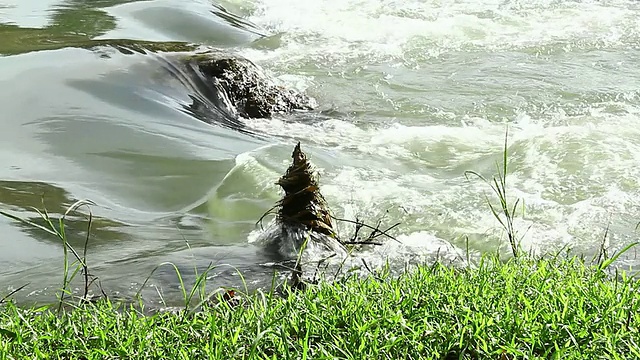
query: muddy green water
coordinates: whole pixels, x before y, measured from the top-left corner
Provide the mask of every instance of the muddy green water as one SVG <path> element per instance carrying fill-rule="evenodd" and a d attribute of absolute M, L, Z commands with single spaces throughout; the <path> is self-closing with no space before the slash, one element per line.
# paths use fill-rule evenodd
<path fill-rule="evenodd" d="M 357 254 L 373 265 L 392 259 L 425 261 L 437 254 L 452 259 L 465 252 L 467 237 L 472 254 L 507 248 L 500 228 L 484 201 L 487 185 L 463 177 L 468 169 L 491 177 L 500 158 L 507 124 L 510 158 L 509 193 L 527 206 L 515 224 L 526 250 L 542 253 L 567 246 L 592 256 L 608 228 L 607 245 L 613 252 L 640 238 L 634 227 L 640 220 L 640 9 L 638 1 L 526 1 L 237 0 L 214 3 L 205 0 L 103 1 L 9 0 L 0 3 L 0 209 L 34 220 L 38 216 L 31 207 L 45 208 L 56 219 L 77 199 L 92 199 L 94 220 L 88 251 L 89 264 L 109 294 L 130 297 L 158 264 L 169 260 L 185 271 L 212 263 L 222 266 L 209 278 L 212 286 L 241 284 L 238 269 L 252 287 L 267 284 L 273 271 L 269 250 L 251 242 L 260 234 L 254 223 L 281 195 L 274 183 L 287 166 L 294 143 L 299 140 L 322 173 L 323 192 L 337 216 L 387 223 L 403 222 L 393 233 L 399 241 Z M 245 122 L 255 136 L 200 121 L 183 110 L 193 90 L 163 71 L 162 62 L 152 54 L 123 54 L 109 47 L 91 51 L 78 47 L 90 41 L 121 39 L 188 42 L 237 52 L 258 63 L 281 83 L 307 92 L 319 102 L 319 113 Z M 17 298 L 26 301 L 51 301 L 62 280 L 62 245 L 52 236 L 0 217 L 0 294 L 29 282 Z M 168 303 L 179 303 L 176 278 L 168 267 L 154 275 L 145 293 L 149 302 L 160 302 L 156 286 Z M 86 223 L 82 217 L 71 217 L 68 222 L 71 244 L 80 247 L 84 241 Z M 617 266 L 640 266 L 635 249 L 620 259 Z M 341 224 L 340 230 L 347 235 L 351 227 Z"/>

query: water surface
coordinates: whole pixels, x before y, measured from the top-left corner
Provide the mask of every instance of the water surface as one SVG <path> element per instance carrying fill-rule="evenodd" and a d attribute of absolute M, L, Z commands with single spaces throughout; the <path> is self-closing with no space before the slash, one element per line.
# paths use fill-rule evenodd
<path fill-rule="evenodd" d="M 592 256 L 606 234 L 610 253 L 638 240 L 636 225 L 640 219 L 640 94 L 636 85 L 640 82 L 640 10 L 635 1 L 398 1 L 356 0 L 336 1 L 251 0 L 229 1 L 75 1 L 6 1 L 0 5 L 0 102 L 3 129 L 0 133 L 0 208 L 34 220 L 43 205 L 57 219 L 77 199 L 92 199 L 94 220 L 88 251 L 92 274 L 99 275 L 106 292 L 130 297 L 158 264 L 170 260 L 186 271 L 212 263 L 222 266 L 210 279 L 213 285 L 240 286 L 239 270 L 252 287 L 271 283 L 273 254 L 252 241 L 260 234 L 254 223 L 281 196 L 274 182 L 287 167 L 293 145 L 299 140 L 321 172 L 321 187 L 336 216 L 390 224 L 403 223 L 392 231 L 397 240 L 357 255 L 376 265 L 388 258 L 426 260 L 436 255 L 455 258 L 469 249 L 475 255 L 500 248 L 508 254 L 504 234 L 486 204 L 487 184 L 464 177 L 465 170 L 491 177 L 501 158 L 507 126 L 510 167 L 508 190 L 512 202 L 518 197 L 525 205 L 515 224 L 526 250 L 541 253 L 568 247 Z M 305 91 L 319 102 L 319 112 L 246 121 L 247 133 L 202 120 L 185 109 L 195 91 L 168 70 L 162 54 L 123 53 L 112 48 L 86 49 L 88 43 L 121 39 L 163 42 L 185 42 L 237 52 L 256 62 L 283 85 Z M 18 298 L 51 301 L 62 280 L 62 246 L 54 237 L 0 217 L 0 284 L 2 289 L 31 284 Z M 179 303 L 174 275 L 168 267 L 151 278 L 168 303 Z M 69 218 L 70 242 L 79 247 L 84 244 L 86 225 L 83 215 Z M 624 267 L 640 265 L 634 249 L 617 264 Z M 152 287 L 144 293 L 152 303 L 161 299 Z M 340 231 L 348 237 L 352 226 L 340 223 Z"/>

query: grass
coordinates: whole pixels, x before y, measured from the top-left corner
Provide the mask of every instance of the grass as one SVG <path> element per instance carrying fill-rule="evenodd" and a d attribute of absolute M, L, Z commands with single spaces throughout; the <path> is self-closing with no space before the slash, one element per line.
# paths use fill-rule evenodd
<path fill-rule="evenodd" d="M 512 258 L 505 262 L 492 255 L 484 258 L 476 268 L 458 269 L 438 264 L 420 267 L 396 278 L 383 274 L 365 279 L 350 278 L 334 284 L 325 283 L 281 296 L 259 293 L 245 297 L 241 306 L 224 299 L 195 313 L 160 313 L 146 317 L 132 306 L 119 306 L 107 300 L 84 304 L 74 310 L 58 313 L 44 309 L 22 309 L 10 304 L 0 311 L 0 359 L 39 357 L 87 359 L 120 358 L 190 359 L 203 358 L 376 358 L 475 359 L 625 359 L 640 358 L 640 283 L 622 273 L 612 278 L 577 258 L 543 259 Z"/>
<path fill-rule="evenodd" d="M 491 211 L 494 216 L 505 231 L 513 256 L 517 257 L 521 251 L 520 240 L 514 225 L 514 221 L 518 208 L 519 204 L 524 215 L 524 204 L 518 199 L 511 205 L 508 200 L 507 191 L 508 155 L 508 128 L 505 133 L 504 147 L 502 153 L 502 164 L 496 162 L 496 166 L 497 174 L 489 180 L 480 174 L 474 171 L 465 171 L 465 177 L 469 180 L 469 175 L 473 175 L 488 184 L 498 199 L 500 205 L 497 207 L 490 201 L 489 197 L 485 194 L 485 200 Z"/>
<path fill-rule="evenodd" d="M 0 215 L 4 216 L 45 232 L 57 238 L 61 241 L 63 249 L 63 277 L 62 286 L 59 296 L 58 311 L 61 311 L 66 296 L 74 296 L 69 286 L 73 280 L 79 273 L 83 273 L 84 286 L 82 300 L 89 300 L 89 287 L 98 279 L 90 274 L 87 263 L 87 249 L 90 237 L 92 221 L 93 217 L 89 206 L 96 204 L 89 200 L 79 200 L 70 206 L 58 220 L 56 226 L 56 222 L 52 219 L 46 210 L 41 211 L 36 208 L 31 208 L 39 214 L 44 224 L 39 224 L 33 221 L 19 217 L 10 213 L 0 210 Z M 76 212 L 83 206 L 89 208 L 86 236 L 83 249 L 82 256 L 71 245 L 68 241 L 65 229 L 65 220 L 71 214 Z M 73 254 L 74 260 L 70 258 L 69 253 Z M 6 300 L 6 296 L 0 301 L 0 303 Z M 22 285 L 19 289 L 26 287 L 26 285 Z"/>

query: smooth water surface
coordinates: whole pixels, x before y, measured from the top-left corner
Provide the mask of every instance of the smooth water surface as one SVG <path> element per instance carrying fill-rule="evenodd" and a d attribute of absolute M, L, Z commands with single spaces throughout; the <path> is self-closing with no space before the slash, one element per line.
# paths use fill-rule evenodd
<path fill-rule="evenodd" d="M 235 0 L 213 3 L 205 0 L 99 1 L 0 1 L 0 209 L 33 220 L 39 216 L 32 208 L 45 209 L 57 220 L 76 199 L 94 200 L 92 230 L 87 251 L 91 274 L 99 276 L 106 293 L 132 296 L 157 265 L 170 260 L 186 273 L 211 263 L 221 265 L 208 279 L 215 286 L 241 286 L 240 272 L 251 287 L 271 284 L 273 253 L 253 241 L 261 230 L 255 223 L 281 196 L 275 181 L 285 170 L 297 140 L 320 170 L 322 190 L 336 216 L 386 225 L 402 222 L 392 233 L 398 239 L 356 255 L 373 264 L 382 264 L 387 258 L 425 260 L 435 256 L 464 257 L 467 246 L 474 255 L 500 248 L 509 253 L 504 234 L 486 203 L 485 194 L 493 199 L 489 187 L 464 171 L 492 177 L 501 158 L 507 126 L 509 162 L 508 200 L 524 203 L 515 224 L 526 250 L 543 254 L 569 246 L 576 252 L 594 255 L 605 236 L 610 253 L 638 240 L 636 225 L 640 220 L 640 56 L 640 4 L 635 1 L 526 1 Z M 246 121 L 247 133 L 203 121 L 184 109 L 195 90 L 176 78 L 159 54 L 125 54 L 112 48 L 86 49 L 91 40 L 182 41 L 239 53 L 263 67 L 283 85 L 305 91 L 319 102 L 318 112 Z M 29 282 L 18 299 L 51 301 L 62 282 L 63 244 L 45 233 L 0 216 L 0 294 Z M 165 266 L 152 276 L 145 296 L 152 302 L 180 303 L 174 270 Z M 66 221 L 72 245 L 81 249 L 86 237 L 86 208 Z M 640 262 L 633 248 L 616 264 L 638 268 Z M 348 237 L 353 226 L 340 223 L 340 231 Z"/>

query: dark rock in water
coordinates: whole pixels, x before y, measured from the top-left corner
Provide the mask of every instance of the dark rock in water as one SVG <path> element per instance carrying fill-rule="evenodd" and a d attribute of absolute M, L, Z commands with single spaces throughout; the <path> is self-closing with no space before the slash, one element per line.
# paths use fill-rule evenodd
<path fill-rule="evenodd" d="M 157 54 L 157 58 L 163 63 L 163 67 L 184 84 L 192 93 L 188 95 L 193 102 L 185 107 L 192 115 L 208 123 L 217 123 L 241 131 L 246 130 L 240 118 L 269 118 L 276 114 L 286 114 L 295 111 L 303 111 L 314 110 L 316 100 L 298 91 L 280 86 L 258 66 L 246 58 L 225 50 L 200 48 L 195 45 L 176 42 L 151 42 L 128 40 L 102 40 L 89 42 L 80 46 L 101 53 L 103 57 L 109 57 L 108 53 L 100 52 L 104 49 L 113 49 L 123 54 Z"/>
<path fill-rule="evenodd" d="M 210 81 L 225 95 L 227 100 L 235 109 L 238 115 L 247 118 L 267 118 L 279 113 L 288 113 L 295 110 L 313 110 L 313 100 L 302 93 L 277 85 L 257 66 L 247 59 L 232 55 L 209 52 L 192 56 L 187 60 L 191 66 L 199 71 L 204 77 Z"/>

